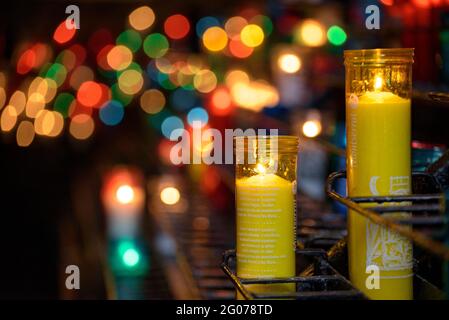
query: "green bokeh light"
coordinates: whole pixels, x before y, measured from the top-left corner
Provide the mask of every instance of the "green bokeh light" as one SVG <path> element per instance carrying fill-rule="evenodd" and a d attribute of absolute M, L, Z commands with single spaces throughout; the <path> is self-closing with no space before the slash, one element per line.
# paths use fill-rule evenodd
<path fill-rule="evenodd" d="M 129 48 L 133 53 L 137 52 L 140 48 L 142 44 L 142 40 L 140 35 L 137 31 L 129 29 L 130 30 L 126 30 L 119 35 L 116 40 L 116 44 L 119 45 L 123 45 Z"/>
<path fill-rule="evenodd" d="M 144 41 L 143 46 L 144 52 L 151 58 L 158 58 L 163 56 L 167 52 L 169 47 L 169 43 L 166 37 L 163 35 L 159 33 L 155 33 L 147 36 Z"/>
<path fill-rule="evenodd" d="M 341 27 L 334 25 L 329 28 L 327 34 L 328 39 L 330 43 L 334 45 L 339 46 L 345 43 L 347 39 L 347 36 L 345 32 Z"/>
<path fill-rule="evenodd" d="M 54 63 L 54 64 L 50 66 L 46 73 L 46 77 L 51 79 L 55 81 L 58 87 L 62 85 L 66 79 L 67 73 L 66 69 L 63 65 L 58 63 Z"/>
<path fill-rule="evenodd" d="M 73 95 L 68 93 L 60 93 L 56 98 L 54 102 L 54 110 L 62 114 L 64 118 L 67 118 L 69 114 L 69 110 L 70 106 L 74 99 L 75 99 Z"/>
<path fill-rule="evenodd" d="M 137 250 L 133 248 L 128 248 L 123 254 L 122 259 L 124 264 L 129 267 L 133 267 L 137 265 L 138 264 L 140 259 L 140 255 L 138 251 Z"/>

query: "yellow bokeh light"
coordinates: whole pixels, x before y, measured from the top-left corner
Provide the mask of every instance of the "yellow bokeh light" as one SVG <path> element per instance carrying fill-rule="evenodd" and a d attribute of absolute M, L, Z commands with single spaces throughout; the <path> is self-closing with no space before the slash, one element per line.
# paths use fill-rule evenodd
<path fill-rule="evenodd" d="M 145 30 L 152 26 L 155 20 L 155 16 L 154 12 L 150 7 L 146 6 L 143 6 L 138 8 L 131 12 L 128 19 L 131 26 L 135 29 L 139 31 Z"/>
<path fill-rule="evenodd" d="M 249 109 L 255 111 L 260 111 L 262 108 L 274 106 L 279 103 L 279 94 L 276 88 L 262 81 L 252 81 L 248 83 L 243 83 L 241 82 L 234 85 L 231 89 L 231 95 L 233 99 L 234 103 L 243 108 Z"/>
<path fill-rule="evenodd" d="M 59 135 L 62 131 L 64 125 L 64 121 L 63 116 L 59 113 L 54 111 L 46 110 L 45 109 L 38 112 L 35 119 L 34 124 L 34 129 L 37 134 L 51 137 L 55 137 Z"/>
<path fill-rule="evenodd" d="M 119 203 L 123 204 L 127 204 L 131 203 L 134 199 L 135 197 L 134 190 L 131 186 L 127 185 L 121 185 L 121 186 L 117 188 L 116 194 L 116 198 Z"/>
<path fill-rule="evenodd" d="M 155 64 L 158 70 L 163 73 L 168 74 L 170 74 L 176 71 L 176 69 L 175 65 L 170 62 L 170 60 L 165 57 L 161 57 L 156 59 L 155 60 Z"/>
<path fill-rule="evenodd" d="M 226 32 L 221 28 L 216 26 L 208 28 L 204 33 L 202 39 L 204 47 L 210 51 L 215 52 L 223 50 L 226 46 L 228 42 L 228 38 Z"/>
<path fill-rule="evenodd" d="M 32 118 L 36 117 L 36 116 L 39 111 L 44 109 L 45 105 L 45 97 L 41 94 L 37 92 L 33 92 L 35 93 L 32 93 L 28 100 L 26 104 L 26 116 Z"/>
<path fill-rule="evenodd" d="M 69 131 L 71 135 L 75 138 L 79 140 L 84 140 L 90 137 L 92 134 L 94 130 L 94 122 L 91 116 L 87 114 L 77 114 L 72 120 L 69 127 Z"/>
<path fill-rule="evenodd" d="M 16 124 L 18 114 L 16 110 L 12 105 L 7 105 L 3 110 L 0 120 L 0 126 L 2 131 L 7 132 L 12 130 Z"/>
<path fill-rule="evenodd" d="M 33 124 L 29 121 L 22 121 L 19 125 L 16 134 L 16 139 L 18 146 L 25 147 L 29 146 L 32 142 L 34 140 L 35 134 L 34 128 Z"/>
<path fill-rule="evenodd" d="M 31 83 L 28 89 L 28 96 L 30 97 L 35 93 L 39 94 L 40 95 L 44 98 L 45 103 L 47 103 L 51 102 L 54 98 L 56 94 L 57 90 L 57 84 L 53 79 L 38 77 L 36 77 Z"/>
<path fill-rule="evenodd" d="M 217 84 L 217 79 L 215 75 L 212 71 L 207 69 L 202 69 L 204 70 L 199 71 L 194 77 L 193 81 L 195 89 L 200 92 L 203 93 L 207 93 L 215 89 Z"/>
<path fill-rule="evenodd" d="M 262 29 L 262 28 L 257 25 L 253 24 L 249 24 L 243 28 L 240 34 L 240 38 L 242 43 L 247 46 L 253 48 L 259 46 L 263 43 L 264 37 L 264 33 Z"/>
<path fill-rule="evenodd" d="M 326 32 L 324 26 L 319 22 L 312 19 L 308 19 L 303 22 L 295 32 L 295 41 L 302 41 L 305 45 L 313 47 L 321 46 L 325 44 L 326 40 Z"/>
<path fill-rule="evenodd" d="M 245 72 L 241 70 L 233 70 L 229 72 L 228 72 L 225 77 L 225 82 L 228 87 L 231 88 L 235 85 L 239 83 L 241 83 L 248 84 L 250 80 L 249 75 Z"/>
<path fill-rule="evenodd" d="M 151 90 L 147 90 L 141 95 L 140 100 L 140 105 L 141 107 L 146 113 L 153 114 L 157 113 L 162 110 L 165 105 L 166 101 L 164 94 L 160 91 L 156 89 L 149 89 Z"/>
<path fill-rule="evenodd" d="M 129 95 L 133 95 L 139 92 L 143 86 L 144 81 L 142 75 L 139 71 L 131 69 L 130 70 L 126 70 L 120 75 L 118 79 L 118 83 L 120 90 L 124 93 Z"/>
<path fill-rule="evenodd" d="M 318 136 L 321 132 L 322 128 L 321 123 L 319 120 L 309 120 L 305 122 L 302 127 L 303 134 L 307 137 L 312 138 Z"/>
<path fill-rule="evenodd" d="M 283 72 L 288 73 L 295 73 L 299 71 L 302 65 L 301 59 L 296 55 L 294 54 L 288 53 L 290 54 L 283 54 L 279 56 L 278 61 L 278 66 Z"/>
<path fill-rule="evenodd" d="M 178 189 L 174 187 L 167 187 L 163 189 L 162 190 L 160 194 L 161 201 L 165 204 L 169 205 L 173 205 L 179 202 L 180 198 L 180 193 Z"/>
<path fill-rule="evenodd" d="M 20 115 L 23 111 L 25 109 L 26 101 L 26 97 L 24 93 L 22 91 L 18 90 L 14 92 L 10 99 L 9 104 L 9 105 L 14 107 L 16 110 L 17 115 Z"/>
<path fill-rule="evenodd" d="M 0 87 L 0 110 L 2 109 L 5 104 L 6 100 L 6 93 L 4 89 Z"/>
<path fill-rule="evenodd" d="M 109 66 L 113 69 L 118 71 L 122 70 L 126 68 L 131 64 L 133 57 L 133 55 L 131 51 L 128 47 L 122 45 L 119 45 L 115 46 L 108 52 L 107 57 L 107 61 Z"/>

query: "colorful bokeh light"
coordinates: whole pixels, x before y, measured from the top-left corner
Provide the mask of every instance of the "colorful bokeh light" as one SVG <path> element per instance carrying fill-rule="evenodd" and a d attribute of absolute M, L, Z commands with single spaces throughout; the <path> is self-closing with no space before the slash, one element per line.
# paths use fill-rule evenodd
<path fill-rule="evenodd" d="M 172 39 L 176 40 L 184 38 L 189 32 L 190 30 L 190 23 L 189 21 L 184 15 L 180 14 L 176 14 L 169 17 L 168 17 L 164 23 L 164 30 L 167 36 Z"/>
<path fill-rule="evenodd" d="M 147 29 L 151 27 L 153 24 L 155 20 L 155 16 L 154 12 L 150 7 L 146 6 L 141 6 L 130 13 L 128 20 L 129 20 L 129 24 L 135 29 L 139 31 L 142 31 Z"/>
<path fill-rule="evenodd" d="M 221 27 L 215 26 L 207 29 L 204 33 L 202 37 L 203 44 L 206 49 L 213 52 L 217 52 L 223 50 L 226 46 L 228 42 L 228 38 L 226 32 Z"/>

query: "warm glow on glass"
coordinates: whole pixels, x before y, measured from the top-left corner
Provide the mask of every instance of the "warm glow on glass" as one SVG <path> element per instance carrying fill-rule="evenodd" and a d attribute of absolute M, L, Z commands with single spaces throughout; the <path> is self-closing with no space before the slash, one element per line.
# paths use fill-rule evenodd
<path fill-rule="evenodd" d="M 146 6 L 143 6 L 136 9 L 130 13 L 129 18 L 129 22 L 131 26 L 135 29 L 139 31 L 147 30 L 150 26 L 151 27 L 155 20 L 155 16 L 154 12 L 150 7 Z"/>
<path fill-rule="evenodd" d="M 377 91 L 381 89 L 382 89 L 383 85 L 383 80 L 381 76 L 376 76 L 374 82 L 374 89 Z"/>
<path fill-rule="evenodd" d="M 210 51 L 215 52 L 223 50 L 226 46 L 228 42 L 228 38 L 226 33 L 222 28 L 215 26 L 208 28 L 204 33 L 202 37 L 203 45 Z"/>
<path fill-rule="evenodd" d="M 295 73 L 299 71 L 300 69 L 302 64 L 300 59 L 297 55 L 289 53 L 290 54 L 283 54 L 279 56 L 278 61 L 278 66 L 283 72 L 290 73 Z"/>
<path fill-rule="evenodd" d="M 132 187 L 128 185 L 121 185 L 123 186 L 119 186 L 116 192 L 116 198 L 119 203 L 123 204 L 127 204 L 131 203 L 134 199 L 134 191 Z"/>
<path fill-rule="evenodd" d="M 264 39 L 264 33 L 262 29 L 262 28 L 257 25 L 253 24 L 249 24 L 242 29 L 240 36 L 241 40 L 243 44 L 249 47 L 256 47 L 261 45 Z"/>
<path fill-rule="evenodd" d="M 265 174 L 267 172 L 267 168 L 262 164 L 261 163 L 257 163 L 255 170 L 258 174 Z"/>
<path fill-rule="evenodd" d="M 180 193 L 177 188 L 173 187 L 167 187 L 163 189 L 160 194 L 161 201 L 165 204 L 169 205 L 173 205 L 179 202 L 180 198 Z"/>

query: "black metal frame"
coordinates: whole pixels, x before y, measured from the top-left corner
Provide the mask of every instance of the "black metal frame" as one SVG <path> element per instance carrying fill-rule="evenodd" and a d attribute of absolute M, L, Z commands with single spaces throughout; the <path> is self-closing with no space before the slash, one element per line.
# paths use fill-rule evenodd
<path fill-rule="evenodd" d="M 368 219 L 374 223 L 386 227 L 390 230 L 394 231 L 410 240 L 427 251 L 444 260 L 449 261 L 449 247 L 442 242 L 433 239 L 429 234 L 435 236 L 440 236 L 444 225 L 447 223 L 444 213 L 445 207 L 445 198 L 443 194 L 420 194 L 393 196 L 359 197 L 351 198 L 345 197 L 337 193 L 333 188 L 334 181 L 340 178 L 346 178 L 345 170 L 330 174 L 327 180 L 326 191 L 328 196 Z M 410 218 L 398 219 L 393 219 L 382 215 L 389 212 L 411 212 Z M 369 203 L 372 204 L 389 203 L 388 206 L 376 206 L 367 208 L 360 205 Z M 421 176 L 425 176 L 433 179 L 433 176 L 423 173 L 414 173 L 413 178 Z M 425 231 L 417 231 L 424 226 L 433 226 Z M 412 204 L 400 204 L 400 202 L 409 202 Z M 414 229 L 410 228 L 410 224 Z M 441 229 L 437 229 L 438 225 Z"/>
<path fill-rule="evenodd" d="M 365 217 L 374 223 L 381 225 L 402 235 L 429 252 L 445 261 L 449 261 L 449 247 L 442 242 L 431 238 L 446 236 L 447 231 L 444 227 L 448 224 L 444 215 L 445 205 L 445 198 L 443 194 L 439 193 L 390 196 L 362 197 L 349 198 L 338 194 L 333 188 L 335 180 L 347 177 L 345 171 L 341 171 L 330 174 L 326 184 L 326 193 L 330 198 L 339 202 L 355 212 Z M 239 293 L 246 299 L 364 299 L 364 295 L 353 287 L 351 283 L 334 268 L 331 263 L 334 251 L 340 251 L 341 241 L 339 241 L 327 253 L 320 249 L 297 249 L 295 254 L 300 255 L 312 256 L 315 262 L 303 271 L 299 277 L 283 278 L 243 279 L 237 276 L 231 265 L 231 260 L 235 258 L 235 250 L 228 250 L 224 252 L 221 267 Z M 295 283 L 297 287 L 296 293 L 255 293 L 247 289 L 244 285 L 255 284 L 278 284 L 281 283 Z M 432 180 L 433 190 L 440 189 L 432 174 L 420 173 L 413 173 L 413 181 L 425 178 Z M 383 215 L 390 212 L 406 212 L 411 213 L 410 217 L 398 219 L 393 219 Z M 368 208 L 361 206 L 368 203 L 372 205 Z M 337 290 L 326 290 L 330 287 L 339 289 Z"/>
<path fill-rule="evenodd" d="M 223 261 L 221 264 L 221 268 L 229 278 L 239 293 L 247 300 L 262 299 L 286 299 L 309 300 L 349 299 L 365 299 L 364 295 L 359 291 L 353 288 L 352 284 L 333 267 L 327 260 L 327 253 L 321 249 L 296 249 L 296 255 L 312 257 L 314 259 L 313 268 L 313 275 L 309 276 L 301 276 L 286 278 L 268 278 L 244 279 L 237 276 L 232 265 L 235 261 L 236 254 L 234 250 L 228 250 L 223 253 Z M 291 293 L 280 293 L 275 292 L 265 293 L 256 293 L 249 290 L 244 285 L 258 284 L 262 285 L 277 284 L 282 284 L 292 283 L 296 283 L 296 291 Z"/>

